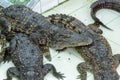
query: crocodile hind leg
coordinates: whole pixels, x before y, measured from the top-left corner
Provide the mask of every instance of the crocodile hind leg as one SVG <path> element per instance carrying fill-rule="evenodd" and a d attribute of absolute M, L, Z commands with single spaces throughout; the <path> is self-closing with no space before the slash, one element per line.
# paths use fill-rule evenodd
<path fill-rule="evenodd" d="M 78 63 L 77 69 L 80 74 L 77 79 L 86 80 L 87 80 L 87 71 L 91 71 L 90 72 L 92 71 L 92 67 L 86 63 L 84 62 L 79 64 Z"/>
<path fill-rule="evenodd" d="M 56 68 L 51 64 L 45 64 L 42 70 L 44 71 L 42 71 L 44 76 L 49 72 L 52 70 L 52 74 L 59 80 L 61 80 L 59 79 L 63 80 L 63 78 L 64 78 L 66 77 L 62 75 L 65 75 L 61 73 L 56 71 Z"/>
<path fill-rule="evenodd" d="M 13 76 L 18 77 L 19 77 L 19 71 L 16 69 L 18 68 L 12 67 L 8 69 L 7 72 L 7 79 L 2 79 L 5 80 L 12 80 L 12 78 Z"/>

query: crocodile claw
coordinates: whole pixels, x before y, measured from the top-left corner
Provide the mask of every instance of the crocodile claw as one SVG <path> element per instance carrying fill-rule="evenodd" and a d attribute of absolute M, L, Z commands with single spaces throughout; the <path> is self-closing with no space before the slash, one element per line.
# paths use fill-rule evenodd
<path fill-rule="evenodd" d="M 54 76 L 59 80 L 65 80 L 62 78 L 65 78 L 64 74 L 60 72 L 56 73 Z"/>

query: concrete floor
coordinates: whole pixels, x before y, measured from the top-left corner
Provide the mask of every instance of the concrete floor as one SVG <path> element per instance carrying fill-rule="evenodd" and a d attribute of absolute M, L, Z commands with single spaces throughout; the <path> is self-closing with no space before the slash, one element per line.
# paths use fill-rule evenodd
<path fill-rule="evenodd" d="M 79 74 L 76 69 L 76 67 L 79 63 L 84 62 L 83 58 L 73 49 L 67 49 L 66 51 L 58 53 L 54 49 L 50 49 L 52 57 L 52 61 L 51 62 L 47 61 L 44 57 L 44 63 L 52 63 L 57 69 L 57 71 L 63 72 L 66 77 L 64 80 L 79 80 L 77 79 L 76 79 Z M 120 14 L 114 11 L 106 9 L 103 9 L 97 12 L 97 17 L 108 26 L 115 31 L 110 31 L 102 27 L 100 28 L 103 30 L 103 34 L 105 37 L 109 42 L 111 46 L 114 55 L 115 54 L 120 54 L 120 36 L 119 38 L 120 30 Z M 96 0 L 69 0 L 63 4 L 58 6 L 42 15 L 47 16 L 51 14 L 60 13 L 67 14 L 75 17 L 82 21 L 85 25 L 87 25 L 93 22 L 93 21 L 90 15 L 90 7 L 91 3 L 95 1 Z M 6 78 L 5 74 L 7 69 L 11 66 L 13 66 L 14 65 L 10 62 L 11 63 L 0 64 L 0 80 L 3 80 L 1 79 Z M 43 80 L 58 80 L 50 73 L 48 73 L 45 77 L 45 79 Z M 87 78 L 89 78 L 86 80 L 94 80 L 92 74 L 88 72 Z M 120 75 L 120 65 L 117 69 L 117 70 Z M 16 80 L 15 78 L 12 80 Z"/>

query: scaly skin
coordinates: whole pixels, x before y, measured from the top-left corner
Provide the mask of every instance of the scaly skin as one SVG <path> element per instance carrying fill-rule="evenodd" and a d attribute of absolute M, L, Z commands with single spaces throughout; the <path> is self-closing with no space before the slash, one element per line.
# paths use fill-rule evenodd
<path fill-rule="evenodd" d="M 113 30 L 109 28 L 96 17 L 97 10 L 98 11 L 101 9 L 110 9 L 115 11 L 120 12 L 120 0 L 97 0 L 99 1 L 94 1 L 96 2 L 92 3 L 91 8 L 91 17 L 93 18 L 94 22 L 92 25 L 97 25 L 98 28 L 100 24 L 101 25 L 106 28 L 110 30 Z"/>
<path fill-rule="evenodd" d="M 44 80 L 44 76 L 50 71 L 52 70 L 53 71 L 53 75 L 60 80 L 60 79 L 63 80 L 64 76 L 60 72 L 56 72 L 56 71 L 55 67 L 51 64 L 47 64 L 43 65 L 43 54 L 42 52 L 37 45 L 33 43 L 31 39 L 30 38 L 29 39 L 27 35 L 20 33 L 16 33 L 14 37 L 10 42 L 9 52 L 11 53 L 11 57 L 13 64 L 14 62 L 15 67 L 12 67 L 7 70 L 7 79 L 3 79 L 6 80 L 12 80 L 12 77 L 16 77 L 15 76 L 21 80 Z"/>
<path fill-rule="evenodd" d="M 24 33 L 28 35 L 29 36 L 31 34 L 37 35 L 35 38 L 33 35 L 34 39 L 33 40 L 38 42 L 34 42 L 38 45 L 43 45 L 43 53 L 49 55 L 49 50 L 48 48 L 50 47 L 55 49 L 59 49 L 59 50 L 63 49 L 67 47 L 69 47 L 88 45 L 92 43 L 92 39 L 89 38 L 89 37 L 82 35 L 85 33 L 79 34 L 78 34 L 70 30 L 61 29 L 57 27 L 55 28 L 51 23 L 47 21 L 45 17 L 40 14 L 37 13 L 32 11 L 31 9 L 26 7 L 22 5 L 14 5 L 10 6 L 1 10 L 0 13 L 0 18 L 1 32 L 3 35 L 4 33 L 7 39 L 7 41 L 10 41 L 15 34 L 21 32 L 19 33 Z M 42 44 L 39 40 L 40 39 L 39 35 L 42 31 L 45 32 L 45 37 L 46 37 L 45 41 L 44 40 Z M 46 42 L 47 40 L 47 43 L 44 42 Z M 78 36 L 80 37 L 77 37 Z"/>
<path fill-rule="evenodd" d="M 7 46 L 6 43 L 7 43 L 6 38 L 4 35 L 0 34 L 0 64 L 3 60 L 4 62 L 5 50 Z"/>
<path fill-rule="evenodd" d="M 6 37 L 4 35 L 0 34 L 0 44 L 1 48 L 0 53 L 0 64 L 4 59 L 5 52 L 6 42 L 7 44 Z M 1 7 L 0 5 L 0 12 L 3 8 L 2 5 Z"/>
<path fill-rule="evenodd" d="M 91 38 L 92 40 L 93 38 L 93 43 L 91 45 L 75 47 L 75 48 L 80 54 L 83 58 L 84 58 L 85 62 L 79 64 L 77 67 L 78 70 L 81 75 L 77 77 L 80 78 L 82 79 L 80 80 L 87 80 L 87 75 L 86 71 L 88 71 L 92 72 L 94 76 L 94 80 L 119 80 L 119 76 L 116 70 L 116 69 L 118 66 L 120 62 L 120 54 L 112 55 L 112 51 L 110 46 L 106 39 L 101 35 L 102 31 L 98 28 L 93 28 L 93 25 L 89 25 L 89 27 L 85 26 L 82 22 L 73 17 L 65 15 L 66 14 L 55 14 L 57 15 L 53 14 L 55 15 L 51 15 L 48 17 L 48 21 L 49 21 L 53 24 L 58 26 L 62 28 L 70 29 L 76 32 L 77 32 L 76 29 L 82 30 L 80 31 L 83 32 L 87 35 L 85 36 L 87 36 Z"/>

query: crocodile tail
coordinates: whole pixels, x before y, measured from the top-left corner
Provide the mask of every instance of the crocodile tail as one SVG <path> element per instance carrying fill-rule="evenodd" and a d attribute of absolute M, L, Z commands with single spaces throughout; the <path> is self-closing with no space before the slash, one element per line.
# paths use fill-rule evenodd
<path fill-rule="evenodd" d="M 105 28 L 109 30 L 114 31 L 112 29 L 108 27 L 102 22 L 98 19 L 96 19 L 94 24 L 101 25 Z"/>
<path fill-rule="evenodd" d="M 94 2 L 91 6 L 91 15 L 92 19 L 96 22 L 93 24 L 96 24 L 101 25 L 107 29 L 112 30 L 112 29 L 108 27 L 96 17 L 96 15 L 97 11 L 104 8 L 108 9 L 112 9 L 113 6 L 111 5 L 113 4 L 112 1 L 108 1 L 110 2 L 103 0 L 98 1 Z M 115 8 L 115 6 L 113 10 L 117 11 Z M 106 4 L 107 3 L 109 4 Z"/>

